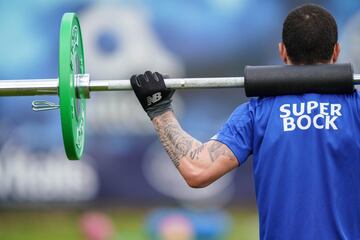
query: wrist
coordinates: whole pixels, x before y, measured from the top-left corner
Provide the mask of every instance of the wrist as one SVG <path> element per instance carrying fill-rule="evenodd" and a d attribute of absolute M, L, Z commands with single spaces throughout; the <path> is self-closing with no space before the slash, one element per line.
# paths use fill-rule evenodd
<path fill-rule="evenodd" d="M 151 120 L 155 119 L 154 118 L 163 114 L 170 111 L 172 112 L 172 108 L 171 104 L 172 100 L 170 99 L 166 99 L 153 106 L 149 107 L 145 110 Z"/>
<path fill-rule="evenodd" d="M 156 116 L 151 119 L 152 122 L 158 121 L 162 119 L 167 118 L 174 115 L 172 114 L 175 113 L 171 110 L 167 110 L 169 111 L 164 111 L 164 112 Z"/>

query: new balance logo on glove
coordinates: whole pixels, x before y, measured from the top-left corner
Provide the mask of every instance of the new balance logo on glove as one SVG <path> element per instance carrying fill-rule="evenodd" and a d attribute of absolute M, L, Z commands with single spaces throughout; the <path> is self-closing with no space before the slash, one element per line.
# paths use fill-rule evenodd
<path fill-rule="evenodd" d="M 147 99 L 147 105 L 149 106 L 161 100 L 162 99 L 161 92 L 156 92 L 158 93 L 155 93 L 151 96 L 149 96 L 145 99 Z"/>

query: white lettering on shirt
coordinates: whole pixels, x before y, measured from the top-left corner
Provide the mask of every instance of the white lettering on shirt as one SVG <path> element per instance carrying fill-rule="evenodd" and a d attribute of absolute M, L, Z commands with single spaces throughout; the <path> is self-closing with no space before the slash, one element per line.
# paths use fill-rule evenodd
<path fill-rule="evenodd" d="M 319 129 L 323 129 L 330 130 L 328 129 L 338 130 L 336 123 L 337 119 L 342 116 L 341 109 L 342 108 L 341 104 L 324 102 L 309 101 L 307 102 L 296 103 L 290 104 L 284 104 L 280 106 L 280 118 L 282 118 L 283 126 L 283 131 L 287 132 L 290 131 L 294 131 L 295 129 L 306 130 L 312 127 Z"/>

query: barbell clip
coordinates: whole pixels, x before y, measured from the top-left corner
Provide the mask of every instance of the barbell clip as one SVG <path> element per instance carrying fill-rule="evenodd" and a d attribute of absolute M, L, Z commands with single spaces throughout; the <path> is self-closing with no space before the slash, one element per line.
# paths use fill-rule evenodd
<path fill-rule="evenodd" d="M 55 103 L 44 100 L 36 100 L 32 102 L 32 110 L 36 112 L 41 111 L 55 110 L 60 108 L 60 105 Z"/>

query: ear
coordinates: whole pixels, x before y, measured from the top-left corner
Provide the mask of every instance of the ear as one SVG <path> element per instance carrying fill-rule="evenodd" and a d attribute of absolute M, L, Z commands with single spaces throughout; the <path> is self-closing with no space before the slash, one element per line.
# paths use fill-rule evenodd
<path fill-rule="evenodd" d="M 332 58 L 332 63 L 336 63 L 338 59 L 341 49 L 339 42 L 338 44 L 337 42 L 334 46 L 334 48 Z"/>
<path fill-rule="evenodd" d="M 283 42 L 280 42 L 278 45 L 279 50 L 279 54 L 281 59 L 285 64 L 289 64 L 289 61 L 286 48 Z"/>

